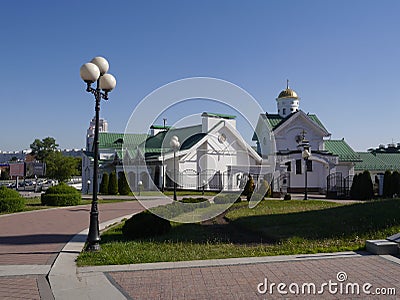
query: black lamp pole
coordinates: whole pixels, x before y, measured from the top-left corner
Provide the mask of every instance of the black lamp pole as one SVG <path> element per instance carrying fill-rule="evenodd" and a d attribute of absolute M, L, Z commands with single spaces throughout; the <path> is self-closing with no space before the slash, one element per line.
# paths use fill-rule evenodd
<path fill-rule="evenodd" d="M 308 170 L 308 157 L 306 157 L 305 159 L 304 157 L 305 163 L 305 187 L 304 200 L 308 200 L 308 178 L 307 174 Z"/>
<path fill-rule="evenodd" d="M 96 251 L 100 250 L 100 239 L 98 215 L 99 215 L 97 198 L 98 190 L 98 167 L 99 145 L 99 123 L 100 103 L 101 99 L 108 100 L 108 93 L 116 86 L 116 79 L 111 75 L 106 73 L 109 67 L 107 60 L 102 57 L 96 57 L 89 63 L 84 64 L 81 68 L 80 71 L 81 78 L 87 83 L 86 91 L 93 94 L 95 97 L 95 131 L 93 145 L 94 158 L 93 171 L 93 189 L 90 216 L 89 232 L 88 233 L 86 251 Z M 92 88 L 91 84 L 95 82 L 97 83 L 96 88 Z"/>

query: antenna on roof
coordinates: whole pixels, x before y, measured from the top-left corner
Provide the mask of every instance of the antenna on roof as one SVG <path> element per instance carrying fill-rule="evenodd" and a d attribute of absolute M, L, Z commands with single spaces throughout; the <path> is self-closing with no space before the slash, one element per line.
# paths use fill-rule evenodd
<path fill-rule="evenodd" d="M 287 85 L 286 89 L 289 89 L 289 80 L 287 78 Z"/>
<path fill-rule="evenodd" d="M 166 128 L 166 124 L 167 118 L 163 118 L 163 127 Z"/>

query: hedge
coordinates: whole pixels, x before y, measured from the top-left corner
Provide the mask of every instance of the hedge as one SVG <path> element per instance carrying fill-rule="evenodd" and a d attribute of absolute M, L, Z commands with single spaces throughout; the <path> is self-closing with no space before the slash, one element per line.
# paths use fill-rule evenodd
<path fill-rule="evenodd" d="M 80 204 L 81 200 L 81 195 L 78 190 L 64 183 L 60 183 L 60 184 L 49 188 L 46 193 L 41 195 L 41 201 L 42 205 L 55 206 L 71 206 Z"/>
<path fill-rule="evenodd" d="M 0 212 L 6 212 L 11 213 L 21 211 L 24 209 L 25 205 L 25 199 L 16 191 L 9 189 L 4 186 L 0 187 Z"/>
<path fill-rule="evenodd" d="M 164 234 L 170 231 L 171 225 L 169 221 L 157 216 L 153 214 L 148 211 L 145 211 L 135 215 L 126 221 L 122 229 L 122 232 L 125 237 L 131 239 L 146 238 Z"/>

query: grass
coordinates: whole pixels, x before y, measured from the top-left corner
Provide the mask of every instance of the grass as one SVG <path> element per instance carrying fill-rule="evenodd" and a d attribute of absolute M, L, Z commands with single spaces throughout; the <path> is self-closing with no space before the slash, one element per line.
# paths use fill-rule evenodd
<path fill-rule="evenodd" d="M 91 265 L 126 264 L 172 261 L 195 260 L 242 257 L 299 254 L 356 250 L 364 249 L 366 239 L 377 239 L 384 238 L 400 231 L 400 200 L 391 200 L 351 204 L 336 203 L 321 201 L 304 201 L 294 200 L 290 201 L 272 200 L 262 201 L 255 209 L 249 209 L 245 203 L 234 204 L 226 216 L 231 221 L 228 225 L 173 224 L 172 230 L 167 234 L 156 238 L 130 241 L 124 238 L 121 231 L 122 224 L 111 229 L 103 234 L 101 244 L 102 250 L 98 252 L 82 252 L 77 261 L 78 266 Z M 225 225 L 228 233 L 241 231 L 244 235 L 243 241 L 238 240 L 227 234 L 221 234 L 216 228 L 223 230 Z M 246 236 L 254 235 L 268 243 L 246 242 Z"/>

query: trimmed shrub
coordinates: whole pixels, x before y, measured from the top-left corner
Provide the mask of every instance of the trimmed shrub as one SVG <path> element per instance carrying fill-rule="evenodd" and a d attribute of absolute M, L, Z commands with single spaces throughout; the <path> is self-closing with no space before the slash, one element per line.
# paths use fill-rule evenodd
<path fill-rule="evenodd" d="M 25 202 L 24 198 L 20 196 L 20 194 L 16 191 L 9 189 L 4 186 L 3 186 L 1 187 L 0 188 L 0 212 L 6 212 L 11 213 L 21 211 L 23 210 L 25 206 Z"/>
<path fill-rule="evenodd" d="M 118 191 L 120 195 L 129 195 L 130 191 L 129 185 L 126 178 L 125 173 L 121 172 L 118 179 Z"/>
<path fill-rule="evenodd" d="M 222 204 L 237 203 L 241 202 L 241 197 L 234 194 L 222 194 L 214 197 L 214 199 L 213 199 L 215 204 Z"/>
<path fill-rule="evenodd" d="M 118 186 L 117 177 L 115 172 L 112 172 L 110 175 L 109 179 L 108 192 L 109 195 L 117 195 L 118 193 Z"/>
<path fill-rule="evenodd" d="M 48 189 L 47 189 L 46 193 L 41 195 L 41 201 L 42 205 L 55 206 L 71 206 L 80 204 L 81 200 L 81 196 L 80 192 L 73 187 L 69 186 L 65 183 L 61 183 Z"/>
<path fill-rule="evenodd" d="M 383 190 L 383 196 L 387 198 L 391 198 L 393 196 L 392 181 L 391 175 L 392 177 L 392 172 L 388 170 L 384 172 Z"/>
<path fill-rule="evenodd" d="M 148 211 L 144 211 L 131 217 L 131 218 L 127 220 L 122 228 L 122 232 L 125 237 L 131 239 L 135 239 L 152 237 L 164 234 L 170 231 L 171 225 L 169 221 L 159 217 L 155 215 Z"/>
<path fill-rule="evenodd" d="M 291 200 L 291 195 L 289 194 L 285 194 L 284 199 L 285 200 Z"/>
<path fill-rule="evenodd" d="M 99 188 L 99 192 L 102 194 L 107 194 L 108 192 L 109 181 L 109 177 L 108 173 L 103 173 L 102 180 Z"/>
<path fill-rule="evenodd" d="M 200 197 L 196 198 L 188 197 L 184 197 L 186 198 L 182 198 L 179 202 L 186 203 L 199 203 L 204 202 L 209 200 L 206 198 Z"/>

